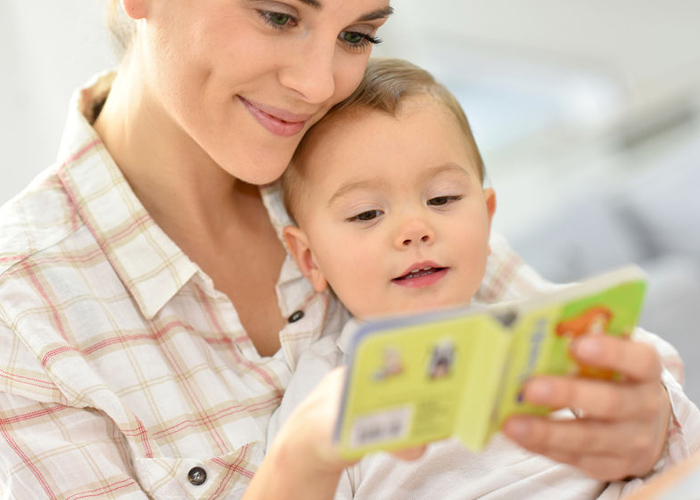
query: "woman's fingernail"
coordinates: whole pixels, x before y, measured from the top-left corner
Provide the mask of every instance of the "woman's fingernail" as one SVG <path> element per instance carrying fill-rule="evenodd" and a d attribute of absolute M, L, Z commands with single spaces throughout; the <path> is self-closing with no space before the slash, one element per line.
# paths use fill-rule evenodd
<path fill-rule="evenodd" d="M 531 382 L 528 388 L 528 400 L 533 403 L 547 404 L 550 401 L 553 390 L 552 383 L 546 380 L 539 380 Z"/>
<path fill-rule="evenodd" d="M 519 419 L 513 419 L 507 422 L 507 433 L 512 439 L 518 440 L 525 439 L 530 433 L 530 427 L 529 423 L 525 420 Z"/>
<path fill-rule="evenodd" d="M 601 347 L 597 339 L 584 337 L 578 340 L 573 347 L 577 358 L 588 361 L 593 361 L 597 359 L 601 352 Z"/>

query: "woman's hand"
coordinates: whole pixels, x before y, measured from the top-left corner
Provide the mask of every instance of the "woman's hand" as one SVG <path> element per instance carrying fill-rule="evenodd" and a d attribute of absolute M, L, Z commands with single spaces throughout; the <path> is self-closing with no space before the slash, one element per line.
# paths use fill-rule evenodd
<path fill-rule="evenodd" d="M 632 476 L 642 476 L 649 473 L 664 451 L 671 408 L 668 395 L 661 382 L 661 362 L 658 354 L 652 346 L 639 342 L 604 336 L 582 338 L 572 343 L 571 351 L 574 357 L 585 364 L 615 370 L 622 375 L 622 381 L 607 381 L 587 378 L 540 376 L 528 381 L 524 389 L 524 399 L 529 402 L 554 408 L 571 408 L 578 417 L 574 420 L 558 420 L 528 416 L 514 416 L 505 421 L 504 434 L 528 450 L 577 467 L 593 478 L 605 481 L 619 480 Z"/>

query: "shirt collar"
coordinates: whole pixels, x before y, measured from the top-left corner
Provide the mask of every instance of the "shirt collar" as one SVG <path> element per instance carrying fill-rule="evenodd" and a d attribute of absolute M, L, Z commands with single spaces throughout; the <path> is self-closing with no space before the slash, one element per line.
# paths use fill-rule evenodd
<path fill-rule="evenodd" d="M 149 215 L 132 190 L 90 123 L 94 117 L 96 106 L 103 101 L 110 89 L 115 74 L 110 72 L 96 77 L 87 87 L 76 92 L 71 103 L 68 120 L 59 152 L 59 177 L 77 212 L 105 254 L 111 265 L 136 302 L 145 318 L 151 319 L 184 285 L 199 269 L 158 226 Z"/>

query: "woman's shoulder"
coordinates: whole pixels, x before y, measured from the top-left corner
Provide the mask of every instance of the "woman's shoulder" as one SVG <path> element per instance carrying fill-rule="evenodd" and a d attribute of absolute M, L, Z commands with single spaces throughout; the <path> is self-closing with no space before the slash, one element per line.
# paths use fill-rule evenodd
<path fill-rule="evenodd" d="M 20 193 L 0 207 L 0 277 L 36 254 L 59 243 L 77 229 L 78 225 L 75 210 L 61 184 L 57 174 L 57 167 L 52 166 L 42 172 Z"/>

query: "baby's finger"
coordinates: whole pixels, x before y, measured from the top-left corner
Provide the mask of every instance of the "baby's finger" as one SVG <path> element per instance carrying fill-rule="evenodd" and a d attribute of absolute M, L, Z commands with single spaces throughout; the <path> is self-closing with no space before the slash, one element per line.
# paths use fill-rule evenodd
<path fill-rule="evenodd" d="M 571 345 L 571 353 L 576 359 L 585 364 L 613 370 L 621 374 L 626 379 L 640 381 L 660 380 L 662 366 L 657 352 L 651 345 L 627 339 L 604 336 L 589 336 L 576 339 Z"/>
<path fill-rule="evenodd" d="M 392 452 L 391 454 L 396 457 L 402 460 L 407 461 L 411 461 L 416 460 L 420 458 L 424 455 L 428 445 L 423 445 L 417 447 L 409 448 Z"/>

